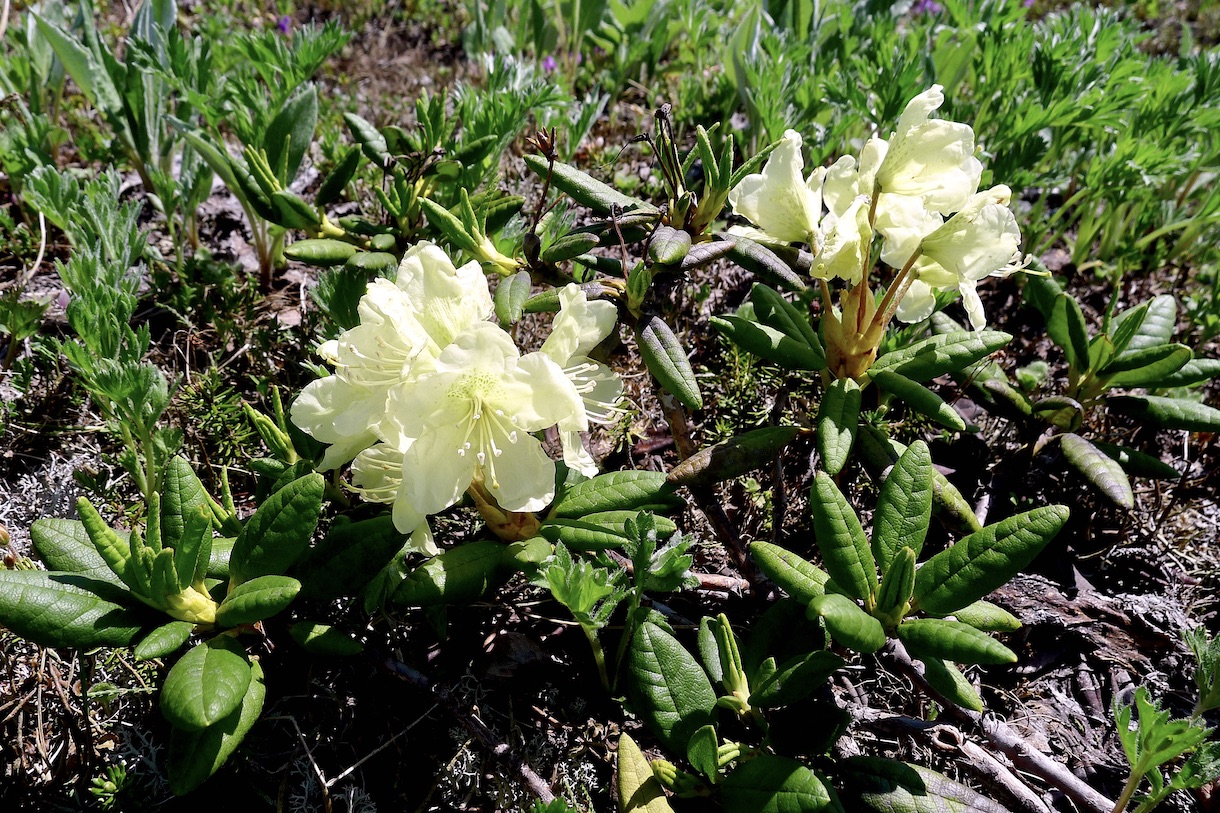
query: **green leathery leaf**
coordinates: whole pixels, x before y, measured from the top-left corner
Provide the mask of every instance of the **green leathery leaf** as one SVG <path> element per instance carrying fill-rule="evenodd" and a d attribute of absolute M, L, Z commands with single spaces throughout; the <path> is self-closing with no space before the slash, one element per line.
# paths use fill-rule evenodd
<path fill-rule="evenodd" d="M 352 146 L 345 151 L 325 178 L 314 198 L 316 205 L 320 207 L 326 206 L 338 200 L 358 169 L 362 152 L 358 146 Z"/>
<path fill-rule="evenodd" d="M 319 212 L 300 196 L 290 190 L 285 189 L 271 192 L 269 199 L 274 211 L 274 216 L 268 219 L 284 228 L 299 229 L 306 229 L 320 225 L 322 221 Z"/>
<path fill-rule="evenodd" d="M 218 626 L 233 627 L 258 622 L 281 612 L 292 602 L 300 591 L 302 585 L 297 579 L 280 575 L 264 575 L 241 583 L 228 593 L 216 610 L 216 622 Z"/>
<path fill-rule="evenodd" d="M 375 234 L 369 238 L 369 247 L 373 250 L 359 255 L 355 255 L 346 262 L 344 267 L 355 268 L 367 268 L 372 269 L 396 267 L 398 262 L 388 263 L 382 258 L 397 248 L 398 240 L 394 234 Z M 367 259 L 362 260 L 362 256 Z"/>
<path fill-rule="evenodd" d="M 142 616 L 129 607 L 116 602 L 122 595 L 114 585 L 77 574 L 31 570 L 0 570 L 0 624 L 15 634 L 44 646 L 88 649 L 100 646 L 120 647 L 129 645 L 139 633 L 143 624 Z"/>
<path fill-rule="evenodd" d="M 825 469 L 830 475 L 837 475 L 845 466 L 854 446 L 858 428 L 862 394 L 859 386 L 852 378 L 837 378 L 827 387 L 820 402 L 817 416 L 816 433 L 817 447 Z"/>
<path fill-rule="evenodd" d="M 671 484 L 692 487 L 709 485 L 738 477 L 772 463 L 782 450 L 800 431 L 799 427 L 785 426 L 774 426 L 755 429 L 700 450 L 674 467 L 670 472 L 667 479 Z"/>
<path fill-rule="evenodd" d="M 914 586 L 916 554 L 910 547 L 902 546 L 894 554 L 883 570 L 883 576 L 877 594 L 875 614 L 880 618 L 891 619 L 885 623 L 893 623 L 901 619 L 908 609 Z"/>
<path fill-rule="evenodd" d="M 212 543 L 210 554 L 207 560 L 205 575 L 208 577 L 226 580 L 229 578 L 229 564 L 235 541 L 233 538 L 215 538 Z"/>
<path fill-rule="evenodd" d="M 82 522 L 63 518 L 44 518 L 35 521 L 30 528 L 31 538 L 41 558 L 49 570 L 71 573 L 108 583 L 125 591 L 128 587 L 100 555 L 91 542 Z M 126 532 L 116 532 L 122 544 L 126 545 Z"/>
<path fill-rule="evenodd" d="M 129 551 L 128 568 L 129 574 L 137 583 L 132 592 L 149 600 L 155 599 L 153 591 L 153 571 L 156 555 L 153 550 L 145 545 L 139 531 L 135 530 L 128 536 L 128 547 Z"/>
<path fill-rule="evenodd" d="M 700 728 L 693 733 L 687 745 L 686 754 L 688 760 L 692 767 L 710 780 L 716 780 L 719 771 L 718 742 L 716 728 L 709 724 Z"/>
<path fill-rule="evenodd" d="M 538 258 L 546 263 L 555 264 L 571 260 L 588 252 L 600 244 L 600 236 L 589 232 L 571 232 L 559 238 L 541 251 Z"/>
<path fill-rule="evenodd" d="M 844 795 L 854 803 L 856 809 L 878 813 L 1009 813 L 1008 809 L 939 773 L 922 767 L 874 757 L 852 757 L 844 763 L 847 770 L 842 786 Z"/>
<path fill-rule="evenodd" d="M 675 494 L 673 486 L 667 482 L 667 475 L 662 472 L 628 470 L 603 474 L 588 480 L 568 486 L 552 510 L 553 515 L 559 517 L 579 518 L 592 513 L 610 511 L 665 507 L 678 507 L 683 501 Z"/>
<path fill-rule="evenodd" d="M 836 593 L 826 593 L 813 599 L 809 606 L 809 617 L 820 616 L 832 638 L 837 642 L 855 651 L 867 654 L 878 651 L 886 642 L 886 632 L 880 621 L 866 612 L 852 598 Z"/>
<path fill-rule="evenodd" d="M 672 330 L 660 317 L 653 315 L 645 318 L 636 326 L 636 340 L 642 357 L 649 370 L 664 389 L 672 395 L 684 406 L 690 409 L 701 409 L 703 404 L 699 388 L 687 355 Z"/>
<path fill-rule="evenodd" d="M 478 256 L 480 249 L 475 237 L 457 216 L 440 204 L 428 198 L 420 198 L 419 204 L 427 218 L 430 225 L 441 232 L 455 247 L 473 256 Z"/>
<path fill-rule="evenodd" d="M 937 618 L 907 619 L 897 627 L 896 634 L 913 657 L 922 659 L 925 655 L 962 663 L 991 665 L 1017 662 L 1018 658 L 1010 649 L 986 633 L 960 622 Z"/>
<path fill-rule="evenodd" d="M 627 675 L 629 693 L 635 713 L 672 752 L 684 753 L 690 737 L 703 726 L 716 723 L 716 697 L 708 677 L 693 656 L 668 631 L 651 621 L 644 621 L 636 630 L 628 651 Z"/>
<path fill-rule="evenodd" d="M 344 113 L 343 117 L 348 126 L 353 138 L 358 144 L 367 158 L 380 168 L 385 169 L 393 162 L 385 137 L 373 124 L 353 113 Z"/>
<path fill-rule="evenodd" d="M 869 377 L 882 390 L 899 398 L 910 408 L 955 431 L 965 431 L 966 423 L 955 410 L 935 393 L 921 384 L 896 373 L 869 369 Z"/>
<path fill-rule="evenodd" d="M 1100 370 L 1110 363 L 1116 353 L 1112 339 L 1106 334 L 1100 333 L 1093 336 L 1090 342 L 1090 348 L 1088 368 L 1092 370 Z"/>
<path fill-rule="evenodd" d="M 554 553 L 554 546 L 542 536 L 536 536 L 527 539 L 509 543 L 504 552 L 501 563 L 507 569 L 532 574 Z"/>
<path fill-rule="evenodd" d="M 1168 397 L 1148 395 L 1144 396 L 1110 396 L 1105 399 L 1108 407 L 1122 413 L 1167 429 L 1183 429 L 1196 432 L 1220 432 L 1220 410 L 1200 403 Z"/>
<path fill-rule="evenodd" d="M 774 544 L 765 542 L 752 542 L 749 548 L 759 569 L 790 596 L 801 604 L 806 605 L 816 597 L 824 594 L 829 575 L 800 556 Z"/>
<path fill-rule="evenodd" d="M 166 465 L 162 478 L 161 509 L 161 542 L 163 547 L 177 547 L 191 517 L 208 508 L 208 498 L 203 485 L 188 461 L 176 454 Z"/>
<path fill-rule="evenodd" d="M 892 372 L 916 382 L 924 382 L 945 374 L 962 372 L 970 365 L 1006 346 L 1013 339 L 1010 334 L 994 330 L 970 331 L 963 330 L 935 335 L 911 345 L 885 354 L 876 360 L 869 370 L 870 377 L 874 372 Z"/>
<path fill-rule="evenodd" d="M 706 616 L 701 619 L 697 635 L 697 649 L 704 667 L 713 682 L 723 684 L 724 680 L 724 672 L 721 661 L 720 648 L 717 638 L 717 631 L 719 627 L 718 619 Z"/>
<path fill-rule="evenodd" d="M 199 508 L 193 517 L 188 516 L 184 531 L 178 538 L 173 553 L 175 570 L 178 580 L 177 585 L 179 592 L 195 582 L 201 582 L 206 575 L 210 559 L 213 541 L 211 521 L 204 508 Z"/>
<path fill-rule="evenodd" d="M 725 813 L 810 813 L 825 809 L 833 803 L 830 793 L 815 773 L 798 761 L 785 757 L 768 754 L 762 754 L 744 763 L 726 777 L 720 787 Z"/>
<path fill-rule="evenodd" d="M 848 502 L 829 475 L 819 470 L 810 497 L 816 542 L 830 577 L 852 598 L 863 600 L 872 596 L 877 586 L 876 565 L 870 546 L 858 518 Z"/>
<path fill-rule="evenodd" d="M 483 540 L 463 544 L 445 551 L 415 568 L 395 590 L 392 599 L 397 604 L 426 607 L 450 604 L 465 604 L 476 600 L 497 583 L 497 576 L 500 571 L 506 546 L 496 541 Z"/>
<path fill-rule="evenodd" d="M 625 733 L 620 735 L 617 751 L 617 787 L 619 810 L 623 813 L 673 813 L 664 790 L 653 773 L 648 760 L 634 740 Z"/>
<path fill-rule="evenodd" d="M 339 628 L 315 622 L 303 621 L 292 624 L 288 630 L 293 640 L 310 654 L 335 657 L 346 657 L 361 653 L 364 648 L 361 643 Z"/>
<path fill-rule="evenodd" d="M 1038 417 L 1065 431 L 1075 431 L 1080 428 L 1083 422 L 1084 408 L 1080 402 L 1067 396 L 1049 396 L 1038 400 L 1032 404 L 1032 413 Z"/>
<path fill-rule="evenodd" d="M 239 706 L 227 716 L 201 731 L 190 731 L 175 727 L 171 733 L 167 768 L 170 790 L 177 795 L 183 795 L 195 789 L 220 768 L 242 741 L 260 716 L 265 698 L 265 688 L 263 672 L 259 662 L 253 661 L 249 666 L 250 679 Z"/>
<path fill-rule="evenodd" d="M 1140 350 L 1169 343 L 1172 339 L 1177 324 L 1177 304 L 1173 295 L 1163 294 L 1155 297 L 1147 303 L 1147 312 L 1125 348 L 1127 352 Z"/>
<path fill-rule="evenodd" d="M 959 706 L 978 712 L 983 712 L 982 698 L 958 668 L 951 663 L 935 656 L 927 655 L 921 659 L 924 665 L 924 677 L 933 688 L 947 699 Z"/>
<path fill-rule="evenodd" d="M 155 605 L 162 606 L 164 597 L 178 594 L 181 590 L 178 583 L 178 577 L 174 563 L 174 549 L 163 549 L 154 556 L 151 574 L 151 592 L 149 597 Z"/>
<path fill-rule="evenodd" d="M 954 619 L 986 632 L 1011 632 L 1021 628 L 1020 620 L 1003 608 L 981 599 L 953 612 Z"/>
<path fill-rule="evenodd" d="M 805 282 L 791 267 L 767 247 L 746 238 L 737 236 L 731 236 L 727 238 L 735 243 L 726 256 L 737 265 L 761 278 L 765 282 L 792 290 L 802 290 L 806 288 Z"/>
<path fill-rule="evenodd" d="M 144 637 L 134 649 L 133 654 L 137 662 L 166 657 L 176 651 L 189 640 L 195 625 L 186 621 L 171 621 L 153 630 Z"/>
<path fill-rule="evenodd" d="M 648 256 L 652 264 L 667 265 L 676 265 L 684 259 L 691 249 L 691 237 L 687 232 L 664 225 L 660 225 L 653 233 L 648 246 Z"/>
<path fill-rule="evenodd" d="M 246 522 L 235 541 L 229 564 L 230 579 L 233 586 L 258 576 L 285 573 L 307 550 L 320 515 L 325 482 L 323 477 L 315 472 L 299 478 L 285 485 L 270 496 Z"/>
<path fill-rule="evenodd" d="M 648 211 L 656 210 L 652 205 L 626 195 L 580 170 L 561 162 L 549 163 L 546 158 L 533 153 L 522 156 L 528 168 L 542 179 L 550 178 L 550 182 L 556 189 L 569 195 L 572 199 L 603 217 L 610 215 L 615 208 L 622 211 L 637 209 Z"/>
<path fill-rule="evenodd" d="M 1213 379 L 1220 375 L 1220 359 L 1210 358 L 1193 358 L 1176 371 L 1163 377 L 1154 383 L 1150 383 L 1146 386 L 1151 389 L 1161 389 L 1190 386 Z"/>
<path fill-rule="evenodd" d="M 1060 294 L 1054 300 L 1047 322 L 1048 335 L 1064 352 L 1072 368 L 1080 372 L 1088 370 L 1089 352 L 1089 339 L 1082 311 L 1075 299 L 1066 294 Z"/>
<path fill-rule="evenodd" d="M 692 271 L 724 257 L 730 252 L 733 246 L 731 242 L 720 240 L 707 241 L 693 245 L 678 265 L 678 271 L 684 273 Z"/>
<path fill-rule="evenodd" d="M 929 527 L 934 495 L 933 468 L 928 447 L 923 441 L 915 441 L 901 454 L 882 483 L 873 520 L 871 544 L 877 565 L 883 573 L 889 568 L 889 563 L 895 552 L 905 547 L 910 548 L 916 556 L 920 553 Z"/>
<path fill-rule="evenodd" d="M 846 662 L 831 652 L 821 650 L 797 656 L 781 665 L 751 690 L 749 700 L 752 706 L 767 708 L 787 706 L 805 698 L 823 686 L 826 680 Z"/>
<path fill-rule="evenodd" d="M 950 483 L 944 475 L 932 467 L 933 507 L 944 523 L 955 528 L 974 531 L 982 527 L 975 513 L 957 488 Z M 883 470 L 896 463 L 907 447 L 886 435 L 880 430 L 865 424 L 861 429 L 858 443 L 863 457 L 874 469 Z"/>
<path fill-rule="evenodd" d="M 377 276 L 389 278 L 397 269 L 399 262 L 395 255 L 386 251 L 370 251 L 353 254 L 344 264 L 344 270 L 359 272 L 363 282 L 370 276 Z M 351 325 L 358 324 L 358 316 L 351 321 Z M 389 235 L 377 237 L 388 237 L 393 241 L 393 237 Z M 357 296 L 362 296 L 362 292 L 357 292 Z M 342 313 L 346 318 L 346 312 Z"/>
<path fill-rule="evenodd" d="M 516 323 L 522 317 L 525 302 L 529 297 L 531 285 L 530 273 L 524 270 L 508 277 L 501 278 L 496 288 L 494 296 L 494 306 L 496 315 L 502 326 L 506 327 Z"/>
<path fill-rule="evenodd" d="M 572 550 L 583 551 L 592 551 L 622 547 L 627 541 L 625 534 L 585 520 L 565 518 L 554 518 L 542 524 L 538 531 L 540 535 L 552 543 L 561 542 Z"/>
<path fill-rule="evenodd" d="M 302 596 L 327 600 L 345 596 L 359 595 L 367 584 L 370 576 L 384 567 L 403 546 L 407 538 L 396 530 L 389 515 L 354 522 L 338 518 L 331 526 L 323 540 L 304 554 L 293 571 L 302 584 Z"/>
<path fill-rule="evenodd" d="M 634 510 L 612 510 L 591 513 L 584 515 L 582 521 L 610 529 L 625 536 L 627 535 L 626 524 L 627 520 L 635 520 L 641 512 Z M 673 535 L 677 530 L 676 524 L 669 518 L 654 514 L 651 519 L 655 529 L 658 539 L 664 540 Z"/>
<path fill-rule="evenodd" d="M 750 300 L 754 307 L 755 314 L 760 322 L 778 330 L 810 348 L 821 360 L 816 369 L 825 368 L 825 354 L 816 330 L 810 322 L 808 314 L 786 300 L 778 291 L 762 283 L 756 283 L 751 287 Z"/>
<path fill-rule="evenodd" d="M 777 329 L 736 315 L 727 314 L 710 318 L 710 322 L 715 329 L 735 344 L 750 353 L 787 369 L 798 370 L 818 370 L 825 367 L 825 358 L 803 342 L 790 337 Z"/>
<path fill-rule="evenodd" d="M 122 537 L 105 523 L 92 504 L 86 497 L 80 497 L 77 501 L 76 506 L 89 541 L 114 574 L 118 576 L 127 587 L 140 594 L 148 596 L 148 583 L 140 578 L 139 569 L 132 561 L 130 537 Z"/>
<path fill-rule="evenodd" d="M 1108 456 L 1117 462 L 1128 475 L 1159 479 L 1176 479 L 1181 477 L 1181 473 L 1175 468 L 1152 455 L 1122 446 L 1093 439 L 1092 444 Z"/>
<path fill-rule="evenodd" d="M 1148 313 L 1150 303 L 1146 302 L 1124 311 L 1116 316 L 1109 325 L 1109 333 L 1111 337 L 1115 353 L 1122 353 L 1127 350 L 1132 339 L 1141 326 Z"/>
<path fill-rule="evenodd" d="M 1064 433 L 1058 436 L 1066 460 L 1083 475 L 1092 484 L 1119 506 L 1129 509 L 1134 508 L 1134 498 L 1129 479 L 1120 464 L 1084 438 L 1073 433 Z"/>
<path fill-rule="evenodd" d="M 313 83 L 308 83 L 287 101 L 268 126 L 263 143 L 271 166 L 277 168 L 277 178 L 283 186 L 288 186 L 296 176 L 304 156 L 312 142 L 317 123 L 318 113 L 317 89 Z"/>
<path fill-rule="evenodd" d="M 1154 385 L 1178 371 L 1193 358 L 1193 351 L 1187 346 L 1180 344 L 1165 344 L 1127 352 L 1114 358 L 1099 374 L 1111 387 L 1142 387 Z"/>
<path fill-rule="evenodd" d="M 914 597 L 920 608 L 931 615 L 947 615 L 981 598 L 1005 583 L 1028 565 L 1063 526 L 1069 515 L 1067 507 L 1060 505 L 1040 507 L 993 524 L 971 534 L 927 560 L 917 573 Z"/>
<path fill-rule="evenodd" d="M 198 732 L 222 720 L 239 708 L 245 696 L 252 677 L 251 664 L 240 644 L 232 637 L 218 636 L 193 647 L 169 670 L 162 688 L 160 703 L 163 715 L 176 728 Z"/>
<path fill-rule="evenodd" d="M 310 238 L 295 241 L 284 248 L 284 254 L 290 259 L 319 267 L 329 267 L 342 266 L 359 253 L 359 249 L 353 244 L 330 238 Z"/>

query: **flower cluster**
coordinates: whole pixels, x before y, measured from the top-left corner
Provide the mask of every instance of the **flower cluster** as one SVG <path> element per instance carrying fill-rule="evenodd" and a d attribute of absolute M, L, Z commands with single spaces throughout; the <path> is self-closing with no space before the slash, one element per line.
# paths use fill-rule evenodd
<path fill-rule="evenodd" d="M 591 476 L 598 469 L 579 439 L 591 422 L 612 420 L 623 386 L 615 373 L 587 356 L 614 328 L 617 310 L 610 302 L 592 301 L 574 284 L 560 291 L 561 309 L 541 350 L 523 355 L 507 333 L 488 320 L 494 310 L 486 279 L 476 261 L 457 269 L 440 248 L 426 242 L 411 249 L 402 260 L 395 282 L 382 279 L 371 282 L 359 305 L 360 324 L 321 346 L 319 353 L 335 368 L 334 374 L 310 383 L 291 407 L 292 421 L 313 437 L 330 445 L 319 468 L 332 469 L 351 461 L 354 486 L 370 501 L 392 503 L 395 526 L 403 533 L 417 532 L 416 547 L 428 553 L 432 546 L 425 519 L 456 503 L 468 489 L 478 489 L 480 505 L 490 500 L 505 512 L 530 512 L 542 509 L 554 498 L 555 466 L 533 434 L 557 425 L 567 465 Z"/>
<path fill-rule="evenodd" d="M 733 210 L 758 227 L 740 232 L 771 243 L 807 243 L 814 256 L 810 274 L 824 283 L 836 278 L 866 289 L 871 263 L 870 248 L 875 234 L 882 236 L 880 261 L 899 270 L 877 310 L 869 314 L 874 326 L 883 327 L 893 315 L 904 321 L 918 321 L 932 314 L 936 290 L 959 292 L 974 330 L 986 324 L 975 284 L 986 277 L 1011 271 L 1019 261 L 1020 232 L 1008 204 L 1012 193 L 1005 185 L 978 191 L 983 166 L 974 155 L 974 134 L 969 125 L 930 118 L 945 100 L 941 87 L 937 85 L 910 101 L 889 140 L 873 136 L 863 147 L 859 160 L 846 155 L 829 167 L 819 167 L 804 178 L 800 134 L 788 130 L 760 173 L 745 177 L 728 196 Z"/>

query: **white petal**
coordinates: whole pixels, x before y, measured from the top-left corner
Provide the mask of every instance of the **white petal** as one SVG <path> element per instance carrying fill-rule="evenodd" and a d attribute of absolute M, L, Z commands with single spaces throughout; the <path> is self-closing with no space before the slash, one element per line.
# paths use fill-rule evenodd
<path fill-rule="evenodd" d="M 414 552 L 430 557 L 438 555 L 441 549 L 436 545 L 430 524 L 425 520 L 412 532 L 404 548 L 409 552 Z"/>
<path fill-rule="evenodd" d="M 932 288 L 919 280 L 914 280 L 899 304 L 895 314 L 896 318 L 905 323 L 913 323 L 921 321 L 931 316 L 935 308 L 935 297 Z"/>
<path fill-rule="evenodd" d="M 930 119 L 930 114 L 943 104 L 944 96 L 941 86 L 935 85 L 908 103 L 889 142 L 888 150 L 877 172 L 877 180 L 883 191 L 901 195 L 920 197 L 928 208 L 946 215 L 961 208 L 976 190 L 983 167 L 974 156 L 974 132 L 967 124 Z"/>
<path fill-rule="evenodd" d="M 974 281 L 966 281 L 961 284 L 959 289 L 962 297 L 962 303 L 968 315 L 972 328 L 976 331 L 982 330 L 986 323 L 985 315 L 980 297 L 978 296 Z"/>
<path fill-rule="evenodd" d="M 457 269 L 442 249 L 430 243 L 420 243 L 410 249 L 404 256 L 400 266 L 396 283 L 409 297 L 416 309 L 419 321 L 439 347 L 445 347 L 462 331 L 472 324 L 486 320 L 494 310 L 486 278 L 477 262 L 468 263 Z"/>
<path fill-rule="evenodd" d="M 569 469 L 578 471 L 591 478 L 597 475 L 599 469 L 592 455 L 584 448 L 580 431 L 560 431 L 560 437 L 564 462 Z"/>
<path fill-rule="evenodd" d="M 421 515 L 436 514 L 456 503 L 473 481 L 476 463 L 474 450 L 463 448 L 467 438 L 466 425 L 443 425 L 433 429 L 414 442 L 404 455 L 402 489 L 400 497 L 410 509 Z M 398 527 L 398 506 L 396 501 L 395 514 Z"/>
<path fill-rule="evenodd" d="M 810 272 L 811 276 L 821 279 L 840 278 L 854 283 L 862 279 L 864 256 L 871 241 L 871 233 L 868 222 L 868 198 L 860 195 L 836 222 L 834 228 L 824 239 L 822 247 L 813 262 Z"/>
<path fill-rule="evenodd" d="M 589 301 L 584 291 L 574 284 L 570 284 L 559 290 L 561 307 L 553 322 L 551 333 L 543 344 L 541 350 L 563 367 L 574 357 L 585 356 L 610 334 L 617 322 L 617 309 L 612 303 L 602 300 Z"/>
<path fill-rule="evenodd" d="M 519 388 L 511 391 L 512 399 L 497 403 L 500 408 L 517 419 L 518 425 L 525 432 L 538 431 L 559 423 L 573 415 L 583 413 L 583 405 L 579 394 L 571 381 L 557 364 L 544 354 L 537 352 L 523 356 L 512 376 Z"/>
<path fill-rule="evenodd" d="M 503 509 L 510 511 L 541 511 L 554 499 L 554 483 L 555 477 L 554 462 L 545 454 L 539 441 L 530 434 L 518 433 L 516 441 L 502 446 L 497 443 L 502 452 L 494 461 L 493 469 L 484 468 L 484 486 Z"/>
<path fill-rule="evenodd" d="M 848 154 L 839 158 L 826 172 L 822 189 L 824 202 L 830 214 L 836 218 L 841 216 L 860 194 L 871 195 L 872 189 L 860 189 L 858 170 L 853 157 Z"/>
<path fill-rule="evenodd" d="M 323 471 L 334 469 L 349 461 L 361 450 L 373 444 L 377 440 L 369 420 L 361 421 L 355 431 L 344 431 L 347 427 L 342 421 L 345 407 L 351 407 L 357 397 L 366 394 L 349 386 L 333 375 L 311 382 L 305 387 L 289 409 L 292 422 L 320 442 L 330 444 L 319 467 Z M 371 412 L 368 401 L 356 404 Z"/>
<path fill-rule="evenodd" d="M 894 268 L 903 268 L 924 238 L 942 225 L 944 220 L 941 215 L 928 209 L 920 198 L 887 193 L 881 193 L 878 198 L 875 227 L 885 238 L 881 252 L 881 261 Z"/>
<path fill-rule="evenodd" d="M 802 137 L 794 131 L 788 130 L 768 159 L 761 174 L 747 175 L 729 194 L 728 199 L 735 213 L 749 220 L 778 242 L 813 242 L 821 212 L 820 193 L 816 194 L 807 187 L 803 172 Z"/>
<path fill-rule="evenodd" d="M 1020 246 L 1020 233 L 1013 213 L 1005 206 L 989 202 L 976 211 L 964 210 L 951 218 L 921 242 L 923 254 L 963 280 L 978 280 L 1007 265 Z"/>

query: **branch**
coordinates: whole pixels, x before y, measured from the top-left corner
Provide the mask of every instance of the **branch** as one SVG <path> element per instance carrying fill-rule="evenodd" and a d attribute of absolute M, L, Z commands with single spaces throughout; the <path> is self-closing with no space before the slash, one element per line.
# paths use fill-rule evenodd
<path fill-rule="evenodd" d="M 725 548 L 738 571 L 753 585 L 761 583 L 761 574 L 752 566 L 738 532 L 728 518 L 720 501 L 713 488 L 704 486 L 687 486 L 697 506 L 711 525 L 717 538 Z M 684 410 L 669 393 L 662 391 L 658 393 L 665 418 L 670 427 L 679 458 L 685 460 L 697 451 L 692 439 Z"/>
<path fill-rule="evenodd" d="M 482 720 L 476 712 L 461 708 L 446 688 L 433 685 L 423 673 L 392 657 L 388 657 L 383 660 L 384 667 L 417 688 L 431 692 L 439 701 L 492 756 L 501 766 L 516 774 L 520 781 L 541 801 L 548 804 L 556 798 L 549 786 L 533 769 L 511 750 L 507 743 L 499 741 L 495 734 Z"/>
<path fill-rule="evenodd" d="M 1053 813 L 1047 804 L 1006 765 L 967 737 L 959 728 L 944 722 L 932 722 L 904 715 L 896 715 L 848 701 L 840 701 L 856 723 L 867 729 L 910 736 L 921 735 L 937 748 L 958 753 L 965 767 L 972 771 L 985 785 L 1001 791 L 1013 801 L 1023 813 Z"/>
<path fill-rule="evenodd" d="M 928 683 L 900 642 L 891 639 L 884 651 L 903 673 L 913 680 L 922 691 L 941 705 L 945 713 L 961 722 L 969 723 L 981 730 L 991 743 L 1013 762 L 1016 768 L 1039 777 L 1050 785 L 1060 790 L 1084 810 L 1094 813 L 1111 813 L 1115 804 L 1071 772 L 1066 766 L 1035 749 L 1014 729 L 1002 721 L 958 706 L 945 698 Z"/>
<path fill-rule="evenodd" d="M 745 579 L 717 574 L 697 573 L 692 571 L 690 575 L 698 581 L 700 589 L 734 593 L 749 593 L 752 588 L 751 584 Z M 624 556 L 616 551 L 611 549 L 606 551 L 612 559 L 629 573 L 634 573 L 634 564 Z"/>

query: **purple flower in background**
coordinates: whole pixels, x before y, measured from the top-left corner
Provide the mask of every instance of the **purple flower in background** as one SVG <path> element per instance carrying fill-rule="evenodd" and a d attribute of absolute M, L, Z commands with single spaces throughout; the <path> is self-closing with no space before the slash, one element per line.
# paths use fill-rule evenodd
<path fill-rule="evenodd" d="M 556 61 L 552 55 L 547 55 L 543 61 L 542 66 L 545 72 L 549 74 L 555 71 L 557 67 Z"/>
<path fill-rule="evenodd" d="M 943 6 L 935 0 L 916 0 L 911 7 L 911 13 L 918 15 L 922 14 L 931 15 L 937 14 L 943 11 Z"/>
<path fill-rule="evenodd" d="M 66 289 L 61 289 L 56 299 L 56 304 L 61 308 L 66 310 L 67 307 L 71 300 L 70 292 Z"/>
<path fill-rule="evenodd" d="M 1032 8 L 1035 4 L 1035 0 L 1024 0 L 1023 5 L 1027 8 Z"/>
<path fill-rule="evenodd" d="M 281 34 L 288 35 L 292 21 L 290 16 L 284 15 L 277 20 L 277 28 Z"/>

